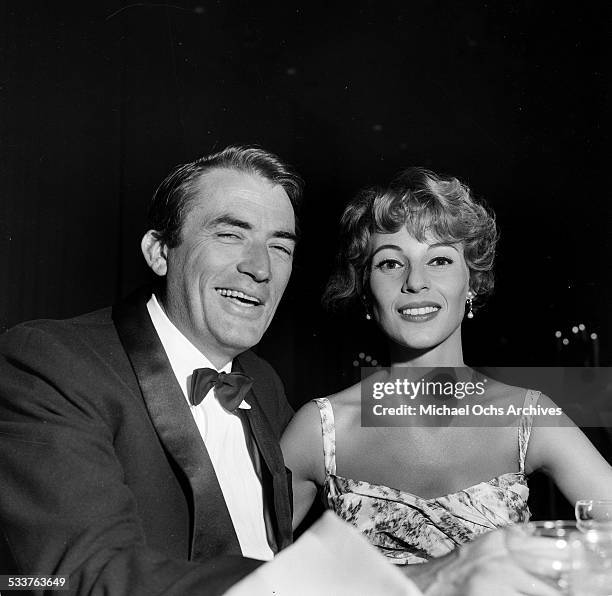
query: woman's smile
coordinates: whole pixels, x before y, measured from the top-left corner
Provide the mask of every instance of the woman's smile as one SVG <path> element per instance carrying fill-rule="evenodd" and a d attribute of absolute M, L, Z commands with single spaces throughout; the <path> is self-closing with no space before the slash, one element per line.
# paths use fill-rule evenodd
<path fill-rule="evenodd" d="M 441 309 L 441 305 L 431 302 L 419 302 L 403 306 L 398 309 L 399 315 L 405 320 L 416 323 L 426 322 L 436 317 Z"/>

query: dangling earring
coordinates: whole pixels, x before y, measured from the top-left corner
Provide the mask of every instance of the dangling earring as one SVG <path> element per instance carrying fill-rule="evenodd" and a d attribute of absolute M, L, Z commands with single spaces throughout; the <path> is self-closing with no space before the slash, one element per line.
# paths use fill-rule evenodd
<path fill-rule="evenodd" d="M 361 298 L 362 303 L 365 311 L 365 316 L 366 320 L 371 321 L 372 317 L 370 313 L 370 305 L 366 295 L 362 295 Z"/>
<path fill-rule="evenodd" d="M 467 317 L 469 319 L 473 319 L 474 317 L 473 306 L 473 302 L 474 294 L 470 290 L 467 295 L 467 299 L 466 302 L 468 306 L 468 310 Z"/>

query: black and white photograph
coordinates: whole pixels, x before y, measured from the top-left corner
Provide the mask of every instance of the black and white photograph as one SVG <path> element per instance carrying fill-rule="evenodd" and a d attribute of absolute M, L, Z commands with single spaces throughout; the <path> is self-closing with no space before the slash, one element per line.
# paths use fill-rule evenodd
<path fill-rule="evenodd" d="M 610 45 L 612 11 L 608 3 L 393 1 L 386 2 L 80 1 L 0 4 L 0 594 L 98 596 L 303 596 L 314 595 L 503 596 L 612 596 L 612 209 L 609 142 L 612 132 Z"/>

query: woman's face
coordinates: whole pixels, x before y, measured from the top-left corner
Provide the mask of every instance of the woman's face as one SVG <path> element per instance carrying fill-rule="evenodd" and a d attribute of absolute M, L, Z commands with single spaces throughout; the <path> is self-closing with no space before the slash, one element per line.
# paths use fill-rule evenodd
<path fill-rule="evenodd" d="M 469 270 L 464 257 L 462 245 L 440 243 L 432 237 L 427 237 L 425 242 L 420 242 L 410 234 L 404 225 L 397 233 L 374 233 L 370 242 L 372 254 L 369 284 L 371 292 L 373 316 L 387 336 L 398 344 L 412 349 L 425 350 L 436 347 L 451 338 L 460 339 L 460 328 L 465 310 L 465 303 L 469 289 Z"/>

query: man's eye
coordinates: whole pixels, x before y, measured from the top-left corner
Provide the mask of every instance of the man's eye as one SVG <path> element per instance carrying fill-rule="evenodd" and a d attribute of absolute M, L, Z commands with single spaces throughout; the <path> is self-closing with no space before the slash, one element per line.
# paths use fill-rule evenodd
<path fill-rule="evenodd" d="M 239 235 L 229 232 L 219 232 L 218 234 L 217 232 L 217 237 L 222 238 L 236 239 L 239 238 Z"/>
<path fill-rule="evenodd" d="M 403 265 L 402 263 L 394 259 L 387 259 L 380 262 L 376 265 L 376 268 L 385 271 L 396 269 L 402 267 Z"/>
<path fill-rule="evenodd" d="M 449 265 L 453 263 L 453 260 L 447 257 L 436 257 L 429 262 L 430 265 L 438 266 Z"/>
<path fill-rule="evenodd" d="M 292 256 L 293 252 L 291 249 L 286 246 L 282 245 L 272 245 L 272 248 L 277 250 L 289 256 Z"/>

